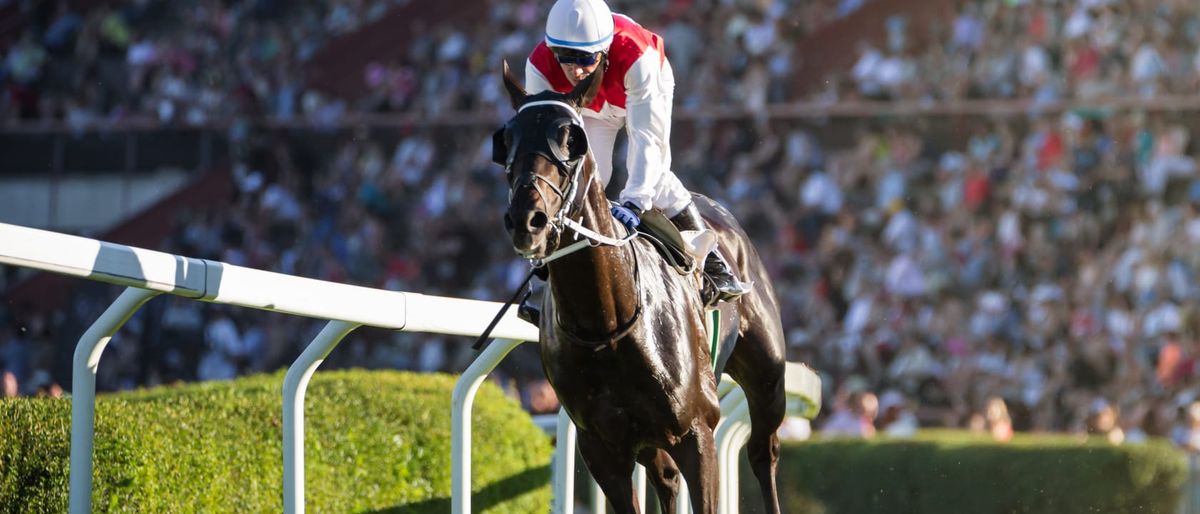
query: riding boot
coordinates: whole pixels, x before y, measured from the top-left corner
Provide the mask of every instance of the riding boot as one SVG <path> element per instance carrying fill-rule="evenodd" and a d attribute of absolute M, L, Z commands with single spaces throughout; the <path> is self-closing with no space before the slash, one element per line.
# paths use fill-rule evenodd
<path fill-rule="evenodd" d="M 707 255 L 704 265 L 704 273 L 715 291 L 705 295 L 705 303 L 716 303 L 709 300 L 724 301 L 729 301 L 737 298 L 750 291 L 749 287 L 741 282 L 734 276 L 730 267 L 715 248 Z M 681 231 L 692 231 L 709 230 L 708 226 L 699 213 L 693 201 L 687 208 L 669 220 Z"/>

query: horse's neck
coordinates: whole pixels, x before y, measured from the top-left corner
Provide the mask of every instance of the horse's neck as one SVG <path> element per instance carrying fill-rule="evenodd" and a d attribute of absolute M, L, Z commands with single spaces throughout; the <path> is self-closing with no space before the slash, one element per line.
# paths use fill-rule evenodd
<path fill-rule="evenodd" d="M 606 337 L 616 332 L 635 315 L 639 301 L 634 268 L 633 248 L 602 245 L 583 249 L 550 263 L 550 286 L 558 322 L 564 330 L 579 338 L 596 339 Z M 594 181 L 588 188 L 588 193 L 581 206 L 583 214 L 581 223 L 589 229 L 611 237 L 619 237 L 602 186 Z M 573 232 L 569 231 L 562 237 L 562 245 L 573 243 Z"/>

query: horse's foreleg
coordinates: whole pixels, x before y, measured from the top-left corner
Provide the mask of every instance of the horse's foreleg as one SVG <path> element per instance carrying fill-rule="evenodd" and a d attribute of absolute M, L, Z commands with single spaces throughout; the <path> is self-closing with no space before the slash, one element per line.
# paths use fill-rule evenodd
<path fill-rule="evenodd" d="M 638 455 L 637 461 L 646 468 L 648 478 L 654 487 L 663 514 L 674 514 L 676 507 L 676 503 L 680 485 L 680 472 L 674 461 L 666 451 L 659 449 L 644 449 Z"/>
<path fill-rule="evenodd" d="M 713 432 L 709 426 L 697 426 L 675 446 L 668 451 L 674 460 L 688 485 L 688 489 L 692 502 L 693 513 L 706 514 L 714 514 L 717 509 L 719 490 L 719 475 L 717 466 L 716 449 Z"/>
<path fill-rule="evenodd" d="M 634 465 L 634 456 L 625 448 L 618 449 L 595 437 L 589 436 L 582 432 L 577 439 L 580 453 L 589 471 L 606 496 L 609 504 L 616 514 L 640 514 L 639 505 L 633 489 L 632 476 Z"/>

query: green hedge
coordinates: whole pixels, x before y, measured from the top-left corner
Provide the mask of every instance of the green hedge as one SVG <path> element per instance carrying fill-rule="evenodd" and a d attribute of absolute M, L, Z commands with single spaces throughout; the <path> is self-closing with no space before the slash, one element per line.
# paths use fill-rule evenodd
<path fill-rule="evenodd" d="M 278 512 L 282 510 L 281 374 L 100 396 L 97 407 L 92 510 L 99 512 Z M 450 471 L 451 394 L 455 376 L 388 372 L 341 371 L 315 373 L 306 397 L 306 499 L 309 512 L 390 512 L 443 513 L 449 511 Z M 476 399 L 474 413 L 473 504 L 477 512 L 523 514 L 548 510 L 551 444 L 520 407 L 493 385 L 484 385 Z M 70 400 L 18 399 L 0 401 L 0 512 L 66 512 L 68 500 Z"/>
<path fill-rule="evenodd" d="M 944 514 L 1035 513 L 1058 514 L 1085 513 L 1176 513 L 1187 471 L 1184 455 L 1163 442 L 1114 446 L 1101 442 L 1084 442 L 1069 436 L 1019 435 L 1006 445 L 963 432 L 929 431 L 912 440 L 816 440 L 783 446 L 778 483 L 784 512 L 835 514 Z M 744 462 L 741 469 L 743 499 L 759 505 L 756 483 Z"/>

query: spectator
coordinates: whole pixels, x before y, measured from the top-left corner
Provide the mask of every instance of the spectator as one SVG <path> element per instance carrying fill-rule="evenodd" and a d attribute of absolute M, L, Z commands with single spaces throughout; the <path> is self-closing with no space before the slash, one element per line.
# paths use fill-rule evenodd
<path fill-rule="evenodd" d="M 1179 423 L 1172 429 L 1171 438 L 1174 443 L 1180 447 L 1190 452 L 1200 452 L 1200 402 L 1192 402 L 1183 409 L 1180 409 Z"/>
<path fill-rule="evenodd" d="M 1111 404 L 1101 399 L 1096 399 L 1089 410 L 1086 427 L 1088 435 L 1094 435 L 1103 439 L 1111 444 L 1118 445 L 1126 441 L 1125 431 L 1118 425 L 1119 414 Z"/>
<path fill-rule="evenodd" d="M 821 434 L 826 437 L 852 437 L 869 439 L 874 437 L 876 431 L 874 425 L 875 418 L 878 412 L 878 398 L 872 393 L 864 391 L 851 393 L 841 402 L 835 402 L 834 412 L 825 423 L 821 430 Z"/>
<path fill-rule="evenodd" d="M 16 374 L 9 370 L 5 369 L 0 374 L 0 397 L 9 398 L 14 398 L 20 395 L 19 386 Z"/>
<path fill-rule="evenodd" d="M 893 389 L 884 392 L 879 402 L 880 415 L 877 424 L 884 435 L 894 438 L 907 438 L 915 436 L 919 428 L 919 422 L 909 406 L 908 401 L 901 392 Z"/>
<path fill-rule="evenodd" d="M 1014 436 L 1012 421 L 1008 412 L 1007 406 L 1003 399 L 998 397 L 992 397 L 987 400 L 984 413 L 976 413 L 971 416 L 968 426 L 974 431 L 985 432 L 992 438 L 999 442 L 1008 442 Z"/>
<path fill-rule="evenodd" d="M 553 414 L 558 412 L 559 408 L 559 403 L 557 397 L 552 387 L 546 379 L 539 379 L 527 383 L 523 389 L 521 395 L 527 410 L 533 414 Z"/>

